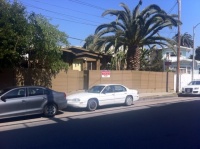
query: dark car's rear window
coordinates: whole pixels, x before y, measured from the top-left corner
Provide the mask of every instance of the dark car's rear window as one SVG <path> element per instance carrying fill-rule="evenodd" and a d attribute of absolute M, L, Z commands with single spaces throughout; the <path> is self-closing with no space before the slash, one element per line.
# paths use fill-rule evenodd
<path fill-rule="evenodd" d="M 0 95 L 1 95 L 11 90 L 12 89 L 14 88 L 7 88 L 5 89 L 1 89 L 0 91 Z"/>

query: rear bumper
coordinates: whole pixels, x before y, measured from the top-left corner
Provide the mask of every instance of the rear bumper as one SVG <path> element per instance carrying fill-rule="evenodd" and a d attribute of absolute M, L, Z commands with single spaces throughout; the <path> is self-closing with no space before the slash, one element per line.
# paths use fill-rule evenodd
<path fill-rule="evenodd" d="M 67 105 L 67 100 L 57 103 L 58 105 L 58 110 L 61 110 L 67 107 L 68 103 Z"/>

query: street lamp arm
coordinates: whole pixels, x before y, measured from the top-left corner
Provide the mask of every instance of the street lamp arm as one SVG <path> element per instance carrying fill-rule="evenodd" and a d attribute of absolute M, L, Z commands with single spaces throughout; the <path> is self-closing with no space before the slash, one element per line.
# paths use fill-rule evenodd
<path fill-rule="evenodd" d="M 200 21 L 198 24 L 193 27 L 195 29 L 199 24 L 200 26 Z"/>

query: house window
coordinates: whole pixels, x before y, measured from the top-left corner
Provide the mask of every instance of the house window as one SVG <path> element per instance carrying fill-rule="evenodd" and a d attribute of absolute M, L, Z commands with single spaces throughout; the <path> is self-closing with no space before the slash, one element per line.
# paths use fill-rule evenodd
<path fill-rule="evenodd" d="M 177 55 L 173 52 L 171 52 L 170 55 L 171 57 L 175 57 Z"/>
<path fill-rule="evenodd" d="M 185 74 L 186 72 L 186 68 L 180 68 L 180 74 Z"/>
<path fill-rule="evenodd" d="M 89 61 L 87 64 L 88 70 L 96 70 L 96 62 L 94 61 Z"/>
<path fill-rule="evenodd" d="M 187 74 L 191 74 L 191 67 L 187 67 Z"/>
<path fill-rule="evenodd" d="M 184 73 L 188 72 L 186 67 L 180 67 L 179 71 L 181 75 L 182 74 L 186 74 Z M 175 67 L 174 66 L 174 71 L 177 72 L 177 68 Z"/>

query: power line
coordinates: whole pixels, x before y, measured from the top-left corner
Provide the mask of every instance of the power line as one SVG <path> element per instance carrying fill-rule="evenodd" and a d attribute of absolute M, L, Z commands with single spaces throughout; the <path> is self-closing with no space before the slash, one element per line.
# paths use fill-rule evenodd
<path fill-rule="evenodd" d="M 84 41 L 85 41 L 85 40 L 73 37 L 69 36 L 67 37 L 69 38 L 77 40 Z"/>
<path fill-rule="evenodd" d="M 69 8 L 56 5 L 47 3 L 45 2 L 41 2 L 37 0 L 31 0 L 37 2 L 37 3 L 41 3 L 51 6 L 53 6 L 58 8 L 67 9 L 71 11 L 78 12 L 79 13 L 88 15 L 96 17 L 103 19 L 105 19 L 110 20 L 108 18 L 99 16 L 97 15 L 92 14 L 80 11 L 72 9 Z"/>
<path fill-rule="evenodd" d="M 23 4 L 26 6 L 38 9 L 48 12 L 55 13 L 53 14 L 58 14 L 63 16 L 67 16 L 73 18 L 74 20 L 74 18 L 87 21 L 95 23 L 99 23 L 101 22 L 97 22 L 85 19 L 73 16 L 64 14 L 62 13 L 52 11 L 38 7 L 28 4 Z"/>
<path fill-rule="evenodd" d="M 106 9 L 92 4 L 88 3 L 78 0 L 67 0 L 69 1 L 77 3 L 83 5 L 91 7 L 97 9 L 104 10 L 105 12 Z"/>
<path fill-rule="evenodd" d="M 70 22 L 81 24 L 92 26 L 93 26 L 97 27 L 98 25 L 91 24 L 87 23 L 81 22 L 70 20 L 65 19 L 61 18 L 54 17 L 46 15 L 41 15 L 49 18 L 53 18 L 59 20 Z M 27 12 L 30 13 L 31 15 L 31 12 Z"/>
<path fill-rule="evenodd" d="M 168 13 L 171 13 L 178 3 L 179 2 L 175 2 L 175 3 L 171 9 L 170 9 Z"/>
<path fill-rule="evenodd" d="M 168 13 L 171 13 L 174 9 L 178 3 L 177 0 L 175 3 L 169 11 Z M 169 32 L 168 37 L 169 38 L 172 33 L 176 33 L 175 32 L 173 27 L 171 32 Z"/>

